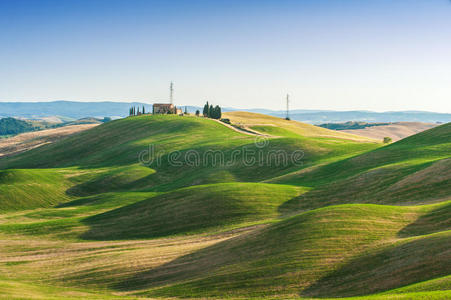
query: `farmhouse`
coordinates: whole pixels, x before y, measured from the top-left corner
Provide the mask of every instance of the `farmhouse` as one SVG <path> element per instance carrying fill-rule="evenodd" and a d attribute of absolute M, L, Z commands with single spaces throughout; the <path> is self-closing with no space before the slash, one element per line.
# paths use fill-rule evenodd
<path fill-rule="evenodd" d="M 181 109 L 177 109 L 173 104 L 156 103 L 154 104 L 153 105 L 153 114 L 182 114 L 182 110 Z"/>

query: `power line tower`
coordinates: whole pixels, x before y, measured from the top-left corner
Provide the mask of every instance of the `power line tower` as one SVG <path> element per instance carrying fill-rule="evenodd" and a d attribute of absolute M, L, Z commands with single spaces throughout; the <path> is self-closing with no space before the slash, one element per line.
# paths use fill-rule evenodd
<path fill-rule="evenodd" d="M 174 94 L 173 86 L 173 82 L 171 82 L 170 85 L 170 104 L 173 104 L 173 92 Z"/>
<path fill-rule="evenodd" d="M 290 120 L 289 115 L 289 94 L 287 94 L 286 99 L 286 118 L 284 119 L 289 120 Z"/>

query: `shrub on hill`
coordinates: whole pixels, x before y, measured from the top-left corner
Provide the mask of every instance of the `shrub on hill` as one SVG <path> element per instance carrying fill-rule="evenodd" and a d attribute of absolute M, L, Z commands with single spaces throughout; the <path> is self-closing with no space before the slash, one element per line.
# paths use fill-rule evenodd
<path fill-rule="evenodd" d="M 388 137 L 384 137 L 383 139 L 383 143 L 388 144 L 386 143 L 391 143 L 392 142 L 392 138 Z"/>

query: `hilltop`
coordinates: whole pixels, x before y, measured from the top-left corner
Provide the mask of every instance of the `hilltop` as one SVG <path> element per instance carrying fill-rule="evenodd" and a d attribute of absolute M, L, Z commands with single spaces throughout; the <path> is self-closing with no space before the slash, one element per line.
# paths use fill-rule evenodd
<path fill-rule="evenodd" d="M 168 115 L 145 115 L 115 120 L 13 156 L 0 158 L 0 275 L 0 294 L 17 299 L 24 294 L 44 298 L 78 297 L 103 299 L 148 297 L 153 298 L 325 298 L 357 296 L 361 299 L 390 299 L 422 297 L 426 299 L 442 299 L 450 296 L 451 196 L 450 150 L 451 123 L 436 127 L 389 145 L 367 138 L 306 124 L 248 112 L 225 113 L 236 130 L 220 122 L 200 117 Z M 249 129 L 256 134 L 243 134 Z"/>

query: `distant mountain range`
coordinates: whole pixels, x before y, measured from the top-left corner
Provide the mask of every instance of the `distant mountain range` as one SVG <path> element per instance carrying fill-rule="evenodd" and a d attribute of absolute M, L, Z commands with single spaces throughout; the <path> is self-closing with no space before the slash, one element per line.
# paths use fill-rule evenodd
<path fill-rule="evenodd" d="M 0 102 L 0 117 L 43 118 L 41 117 L 59 116 L 76 119 L 87 117 L 95 117 L 99 118 L 108 117 L 125 117 L 128 113 L 128 109 L 132 106 L 137 106 L 141 107 L 144 105 L 147 111 L 151 111 L 153 105 L 139 102 L 87 102 L 65 101 L 56 101 L 52 102 Z M 439 122 L 444 123 L 451 122 L 451 114 L 421 111 L 397 111 L 383 112 L 361 111 L 343 111 L 321 110 L 293 110 L 289 112 L 291 119 L 313 124 L 330 123 L 337 123 L 349 121 L 378 122 L 424 122 L 435 123 Z M 284 118 L 287 112 L 283 111 L 277 111 L 265 109 L 248 109 L 224 108 L 222 112 L 241 110 L 251 112 L 261 113 L 273 116 Z M 189 112 L 194 113 L 197 109 L 202 110 L 202 107 L 190 106 L 186 106 Z"/>
<path fill-rule="evenodd" d="M 291 119 L 313 124 L 330 123 L 340 123 L 350 121 L 377 122 L 406 122 L 445 123 L 451 122 L 451 114 L 420 111 L 402 111 L 382 112 L 360 111 L 327 111 L 305 112 L 298 112 L 294 111 L 289 114 Z M 285 113 L 279 112 L 269 113 L 269 114 L 278 117 L 285 117 Z"/>
<path fill-rule="evenodd" d="M 135 102 L 87 102 L 65 101 L 54 101 L 52 102 L 0 102 L 0 117 L 12 117 L 39 118 L 53 116 L 60 116 L 74 119 L 78 119 L 86 117 L 96 117 L 101 118 L 106 117 L 125 117 L 128 113 L 129 108 L 132 106 L 138 106 L 142 107 L 144 105 L 151 110 L 152 105 Z"/>

